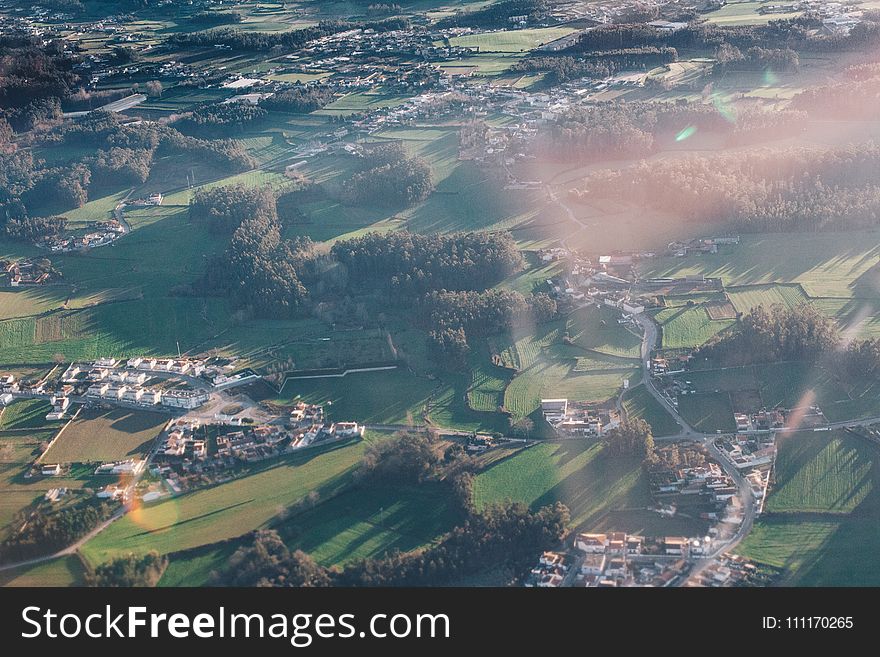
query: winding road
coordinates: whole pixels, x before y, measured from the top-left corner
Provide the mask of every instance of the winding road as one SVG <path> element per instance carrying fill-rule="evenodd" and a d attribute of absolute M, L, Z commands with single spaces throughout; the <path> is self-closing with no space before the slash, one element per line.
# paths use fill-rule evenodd
<path fill-rule="evenodd" d="M 715 444 L 715 434 L 708 434 L 697 431 L 686 422 L 666 397 L 657 390 L 650 372 L 650 355 L 657 346 L 659 334 L 658 327 L 648 315 L 642 313 L 634 317 L 643 330 L 641 349 L 641 365 L 643 373 L 642 383 L 651 394 L 681 427 L 681 432 L 676 435 L 662 438 L 662 440 L 693 440 L 701 442 L 725 472 L 735 482 L 743 511 L 743 520 L 735 533 L 729 538 L 720 543 L 712 552 L 704 557 L 704 562 L 715 558 L 721 554 L 732 549 L 742 541 L 752 528 L 756 513 L 756 507 L 749 483 L 732 463 L 723 455 Z"/>

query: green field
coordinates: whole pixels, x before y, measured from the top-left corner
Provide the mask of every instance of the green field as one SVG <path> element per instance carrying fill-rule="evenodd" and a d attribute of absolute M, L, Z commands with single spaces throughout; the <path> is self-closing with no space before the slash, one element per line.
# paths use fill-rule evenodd
<path fill-rule="evenodd" d="M 872 493 L 874 478 L 874 460 L 877 455 L 877 449 L 863 440 L 844 434 L 825 434 L 821 436 L 800 433 L 786 436 L 779 440 L 779 453 L 775 468 L 777 484 L 767 502 L 766 511 L 776 513 L 812 512 L 817 513 L 851 513 Z"/>
<path fill-rule="evenodd" d="M 74 490 L 85 488 L 96 488 L 104 484 L 96 481 L 92 473 L 92 468 L 80 467 L 73 467 L 68 475 L 56 477 L 25 477 L 32 464 L 57 432 L 57 428 L 28 430 L 0 431 L 0 536 L 3 535 L 16 515 L 42 499 L 46 491 L 51 488 L 62 487 Z"/>
<path fill-rule="evenodd" d="M 571 441 L 543 443 L 527 448 L 481 472 L 475 479 L 474 495 L 477 507 L 507 500 L 524 502 L 534 509 L 560 501 L 570 507 L 572 528 L 585 531 L 598 528 L 613 529 L 646 535 L 686 534 L 699 535 L 706 530 L 705 523 L 689 518 L 666 519 L 646 510 L 652 503 L 639 458 L 611 458 L 597 441 Z"/>
<path fill-rule="evenodd" d="M 475 363 L 471 368 L 471 385 L 468 390 L 468 402 L 471 408 L 482 411 L 494 412 L 504 404 L 504 393 L 509 381 L 509 375 L 504 369 Z"/>
<path fill-rule="evenodd" d="M 572 33 L 575 29 L 566 27 L 542 28 L 506 31 L 499 31 L 453 37 L 449 40 L 451 45 L 462 47 L 479 47 L 481 52 L 523 52 L 528 51 Z"/>
<path fill-rule="evenodd" d="M 566 327 L 569 336 L 576 345 L 605 354 L 633 358 L 640 358 L 641 337 L 617 322 L 621 317 L 619 311 L 603 306 L 598 309 L 591 306 L 578 310 L 569 316 Z"/>
<path fill-rule="evenodd" d="M 211 574 L 224 569 L 230 557 L 239 546 L 238 542 L 233 541 L 214 545 L 210 545 L 181 554 L 172 556 L 169 560 L 168 566 L 159 582 L 158 587 L 197 587 L 206 585 L 209 581 Z"/>
<path fill-rule="evenodd" d="M 46 427 L 60 427 L 60 422 L 46 421 L 45 416 L 52 411 L 52 405 L 44 399 L 20 399 L 5 407 L 0 410 L 0 431 L 24 430 L 36 429 Z"/>
<path fill-rule="evenodd" d="M 313 491 L 317 491 L 321 498 L 327 499 L 348 487 L 367 443 L 382 437 L 368 433 L 364 441 L 307 450 L 302 453 L 266 462 L 254 468 L 252 473 L 225 483 L 200 490 L 134 510 L 88 542 L 81 550 L 90 563 L 99 563 L 120 554 L 145 552 L 154 549 L 162 553 L 188 549 L 240 536 L 252 530 L 266 526 L 272 518 Z"/>
<path fill-rule="evenodd" d="M 274 526 L 290 548 L 304 550 L 324 566 L 341 566 L 350 561 L 360 558 L 376 557 L 396 549 L 407 551 L 429 544 L 460 521 L 460 514 L 450 506 L 449 490 L 440 484 L 427 483 L 414 487 L 397 488 L 377 486 L 355 488 L 321 502 L 315 507 Z M 239 542 L 212 545 L 172 557 L 159 586 L 201 586 L 207 582 L 212 571 L 222 571 L 231 555 L 240 546 Z"/>
<path fill-rule="evenodd" d="M 288 380 L 277 400 L 287 402 L 299 399 L 311 403 L 330 404 L 328 410 L 334 419 L 351 419 L 368 424 L 423 424 L 422 418 L 425 407 L 437 386 L 437 382 L 417 377 L 401 367 L 394 370 L 376 372 L 356 373 L 339 378 L 308 379 Z"/>
<path fill-rule="evenodd" d="M 791 308 L 809 300 L 800 285 L 758 285 L 727 288 L 728 295 L 738 313 L 746 313 L 756 306 L 762 305 L 768 309 L 776 303 Z"/>
<path fill-rule="evenodd" d="M 780 20 L 789 19 L 799 16 L 802 12 L 764 13 L 759 13 L 758 9 L 762 6 L 769 6 L 767 2 L 746 0 L 731 2 L 720 8 L 705 15 L 709 22 L 722 26 L 755 25 L 765 24 L 772 20 Z"/>
<path fill-rule="evenodd" d="M 692 274 L 721 277 L 726 285 L 746 285 L 776 283 L 801 283 L 806 294 L 815 297 L 847 297 L 860 296 L 877 297 L 873 288 L 871 272 L 877 264 L 880 250 L 877 245 L 878 233 L 874 231 L 853 231 L 841 233 L 821 232 L 795 234 L 777 233 L 743 236 L 740 245 L 723 246 L 716 255 L 692 255 L 682 258 L 660 258 L 648 261 L 641 274 L 646 277 L 665 276 L 677 277 Z"/>
<path fill-rule="evenodd" d="M 542 398 L 563 397 L 573 401 L 594 402 L 606 402 L 617 394 L 626 379 L 634 380 L 638 375 L 635 369 L 610 372 L 579 372 L 575 370 L 575 363 L 569 360 L 550 361 L 540 360 L 514 378 L 508 386 L 504 394 L 504 406 L 517 417 L 530 415 L 538 409 Z"/>
<path fill-rule="evenodd" d="M 42 458 L 43 463 L 64 463 L 105 462 L 140 457 L 144 455 L 169 418 L 167 414 L 119 408 L 107 411 L 83 410 L 62 432 Z"/>
<path fill-rule="evenodd" d="M 682 428 L 663 407 L 648 391 L 645 385 L 637 385 L 625 393 L 623 399 L 623 407 L 628 418 L 637 418 L 642 419 L 649 423 L 655 436 L 666 436 L 679 434 Z"/>
<path fill-rule="evenodd" d="M 784 584 L 808 586 L 875 586 L 880 584 L 880 568 L 869 556 L 880 548 L 880 497 L 874 485 L 880 475 L 876 446 L 850 434 L 835 433 L 788 435 L 780 441 L 775 484 L 767 500 L 767 513 L 757 521 L 752 531 L 738 548 L 738 552 L 757 561 L 784 569 Z"/>
<path fill-rule="evenodd" d="M 721 391 L 721 393 L 707 393 L 680 395 L 678 399 L 679 403 L 678 410 L 682 418 L 691 426 L 701 432 L 734 431 L 736 426 L 733 416 L 733 410 L 729 394 Z"/>
<path fill-rule="evenodd" d="M 24 317 L 40 314 L 59 308 L 65 301 L 69 292 L 69 288 L 52 286 L 53 287 L 29 288 L 21 288 L 17 290 L 0 290 L 0 320 Z"/>
<path fill-rule="evenodd" d="M 880 389 L 875 380 L 871 379 L 846 384 L 838 379 L 835 375 L 820 365 L 804 362 L 776 363 L 756 368 L 762 400 L 767 407 L 781 405 L 789 407 L 818 404 L 827 418 L 833 422 L 872 416 L 880 412 Z"/>
<path fill-rule="evenodd" d="M 735 320 L 711 320 L 705 307 L 699 306 L 682 306 L 663 309 L 655 314 L 654 318 L 660 326 L 662 334 L 662 348 L 667 349 L 694 348 L 699 347 L 717 334 L 734 325 Z"/>
<path fill-rule="evenodd" d="M 69 555 L 31 566 L 25 566 L 4 571 L 0 571 L 0 586 L 9 587 L 56 587 L 85 586 L 85 568 L 77 555 Z"/>
<path fill-rule="evenodd" d="M 324 566 L 341 566 L 355 559 L 377 557 L 394 550 L 411 551 L 427 545 L 459 523 L 462 515 L 455 508 L 448 486 L 438 483 L 424 483 L 417 486 L 392 487 L 370 484 L 343 493 L 300 515 L 295 516 L 277 527 L 282 537 L 291 549 L 301 549 Z"/>

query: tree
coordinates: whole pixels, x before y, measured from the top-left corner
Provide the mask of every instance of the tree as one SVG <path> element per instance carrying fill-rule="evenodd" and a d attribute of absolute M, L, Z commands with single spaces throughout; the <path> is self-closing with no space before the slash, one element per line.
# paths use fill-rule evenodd
<path fill-rule="evenodd" d="M 330 577 L 328 571 L 317 563 L 308 555 L 300 551 L 291 552 L 284 543 L 277 532 L 273 530 L 260 530 L 255 533 L 253 543 L 249 546 L 240 548 L 229 558 L 227 570 L 222 578 L 218 575 L 213 579 L 229 586 L 319 587 L 330 585 Z"/>
<path fill-rule="evenodd" d="M 632 456 L 637 456 L 643 459 L 649 459 L 653 456 L 654 448 L 654 441 L 651 427 L 644 419 L 626 419 L 617 426 L 606 432 L 603 436 L 603 441 L 610 455 L 615 457 Z"/>
<path fill-rule="evenodd" d="M 155 550 L 143 555 L 130 554 L 99 565 L 93 570 L 86 573 L 86 583 L 93 587 L 152 587 L 157 585 L 168 564 L 168 557 L 159 555 Z"/>
<path fill-rule="evenodd" d="M 440 460 L 429 434 L 402 432 L 390 440 L 373 443 L 367 447 L 362 460 L 360 474 L 364 477 L 374 478 L 378 481 L 398 481 L 410 483 L 422 482 L 434 474 Z"/>
<path fill-rule="evenodd" d="M 527 416 L 524 416 L 517 419 L 511 417 L 510 422 L 511 431 L 514 436 L 525 438 L 529 438 L 535 426 L 533 420 Z"/>
<path fill-rule="evenodd" d="M 155 97 L 161 97 L 163 92 L 163 86 L 161 81 L 155 80 L 151 80 L 146 83 L 145 88 L 148 96 Z"/>

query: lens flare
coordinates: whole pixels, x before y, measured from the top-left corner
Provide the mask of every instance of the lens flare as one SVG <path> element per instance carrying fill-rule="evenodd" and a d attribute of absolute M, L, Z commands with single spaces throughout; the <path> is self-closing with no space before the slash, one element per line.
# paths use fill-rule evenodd
<path fill-rule="evenodd" d="M 799 400 L 787 419 L 787 425 L 790 430 L 795 430 L 801 428 L 804 419 L 811 407 L 815 403 L 816 397 L 815 393 L 812 389 L 808 389 Z"/>
<path fill-rule="evenodd" d="M 697 127 L 692 125 L 685 128 L 678 133 L 675 137 L 675 141 L 679 142 L 683 141 L 687 139 L 697 132 Z"/>
<path fill-rule="evenodd" d="M 764 72 L 763 79 L 763 86 L 768 87 L 775 86 L 778 81 L 778 77 L 770 68 L 766 68 Z"/>
<path fill-rule="evenodd" d="M 735 123 L 736 119 L 736 112 L 734 107 L 724 101 L 723 97 L 719 94 L 713 93 L 711 97 L 712 103 L 715 108 L 725 120 L 731 123 Z"/>
<path fill-rule="evenodd" d="M 128 519 L 147 532 L 151 533 L 171 528 L 179 519 L 180 515 L 177 502 L 173 497 L 144 508 L 143 502 L 134 496 L 128 504 Z"/>

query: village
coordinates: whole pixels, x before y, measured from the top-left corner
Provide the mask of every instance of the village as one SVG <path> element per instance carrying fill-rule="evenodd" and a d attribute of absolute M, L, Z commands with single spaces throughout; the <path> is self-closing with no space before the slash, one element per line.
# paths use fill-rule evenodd
<path fill-rule="evenodd" d="M 615 531 L 599 533 L 580 532 L 574 535 L 564 549 L 543 553 L 523 584 L 528 587 L 616 587 L 639 586 L 665 587 L 674 586 L 728 586 L 755 585 L 758 577 L 755 566 L 740 558 L 729 555 L 723 550 L 726 541 L 738 531 L 744 519 L 742 504 L 737 496 L 737 483 L 697 444 L 679 443 L 660 448 L 654 462 L 646 466 L 655 505 L 650 511 L 664 518 L 684 517 L 702 521 L 707 529 L 701 536 L 666 535 L 654 536 Z"/>
<path fill-rule="evenodd" d="M 87 414 L 105 413 L 107 409 L 130 409 L 132 417 L 144 412 L 163 418 L 145 454 L 129 458 L 89 464 L 95 475 L 113 479 L 94 492 L 98 498 L 111 498 L 128 503 L 135 499 L 150 502 L 241 475 L 246 465 L 316 446 L 362 439 L 366 427 L 349 420 L 330 421 L 322 406 L 298 401 L 286 406 L 260 404 L 247 397 L 247 387 L 259 378 L 249 370 L 237 370 L 234 361 L 220 358 L 199 359 L 134 357 L 126 360 L 104 357 L 88 363 L 73 363 L 38 380 L 22 380 L 11 374 L 0 375 L 0 410 L 20 399 L 44 399 L 52 405 L 46 421 L 63 423 L 43 453 L 47 455 L 68 426 Z M 40 455 L 32 465 L 27 477 L 65 477 L 70 472 L 71 463 L 49 462 Z M 47 493 L 47 500 L 56 501 L 65 495 L 62 487 Z"/>

